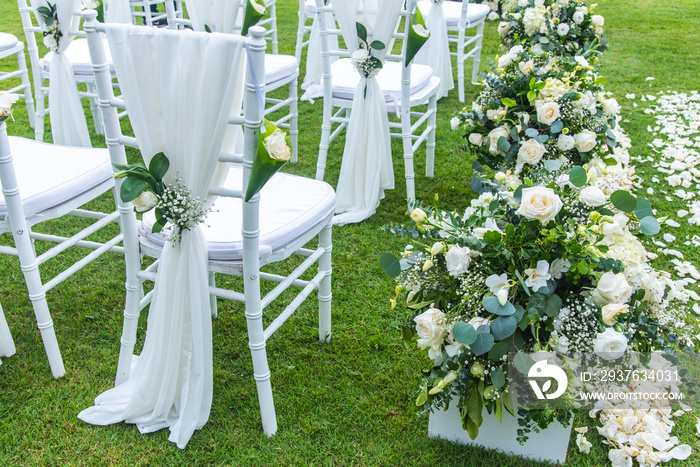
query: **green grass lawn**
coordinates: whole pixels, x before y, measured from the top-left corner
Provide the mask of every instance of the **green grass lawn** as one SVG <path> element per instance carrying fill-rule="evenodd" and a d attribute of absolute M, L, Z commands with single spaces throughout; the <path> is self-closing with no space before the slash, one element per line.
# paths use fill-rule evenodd
<path fill-rule="evenodd" d="M 268 439 L 262 431 L 241 304 L 220 302 L 220 315 L 214 322 L 214 400 L 209 420 L 183 451 L 167 441 L 168 430 L 141 436 L 134 425 L 90 426 L 77 419 L 76 414 L 92 404 L 93 398 L 113 384 L 119 347 L 124 294 L 123 258 L 104 256 L 47 296 L 67 371 L 65 378 L 52 378 L 16 257 L 0 257 L 0 299 L 18 351 L 0 365 L 0 465 L 362 465 L 408 465 L 525 466 L 541 464 L 427 438 L 427 419 L 419 417 L 414 402 L 421 370 L 432 365 L 424 352 L 403 346 L 399 326 L 411 313 L 403 307 L 389 308 L 395 282 L 384 275 L 377 258 L 384 252 L 398 252 L 406 242 L 380 230 L 385 223 L 407 221 L 401 142 L 395 139 L 393 147 L 396 188 L 388 192 L 375 215 L 364 222 L 333 229 L 333 340 L 328 345 L 318 344 L 314 299 L 305 304 L 267 345 L 279 427 L 278 434 Z M 609 78 L 607 85 L 623 106 L 624 125 L 632 141 L 632 157 L 653 155 L 648 145 L 657 136 L 647 131 L 654 117 L 644 113 L 645 104 L 635 108 L 625 94 L 700 90 L 700 9 L 697 1 L 601 0 L 597 12 L 604 16 L 611 49 L 604 56 L 602 73 Z M 473 196 L 469 189 L 473 155 L 464 150 L 461 135 L 449 130 L 449 119 L 480 91 L 468 83 L 465 104 L 458 103 L 456 89 L 439 101 L 435 179 L 425 179 L 423 149 L 416 156 L 416 189 L 418 198 L 430 203 L 437 194 L 442 208 L 462 210 Z M 322 103 L 299 103 L 299 163 L 285 170 L 313 178 L 320 135 Z M 277 0 L 281 53 L 293 53 L 297 23 L 297 0 Z M 593 429 L 587 437 L 595 445 L 590 454 L 581 454 L 571 440 L 567 466 L 607 465 L 607 448 Z M 0 30 L 24 39 L 19 14 L 13 0 L 0 1 Z M 672 231 L 686 260 L 700 266 L 697 247 L 684 245 L 680 240 L 700 233 L 697 227 L 684 223 Z M 699 446 L 693 413 L 679 420 L 673 433 L 684 443 Z M 332 143 L 325 180 L 336 185 L 344 142 L 343 136 Z M 15 121 L 8 121 L 9 134 L 33 137 L 22 101 L 15 106 Z M 486 24 L 482 68 L 498 53 L 496 23 Z M 653 162 L 636 164 L 644 190 L 653 186 L 659 194 L 667 190 L 650 182 L 657 170 Z M 679 206 L 661 196 L 650 198 L 660 217 L 675 214 Z M 105 146 L 87 117 L 94 146 Z M 595 426 L 585 415 L 575 419 L 575 426 Z M 669 258 L 659 255 L 658 269 L 670 268 Z M 696 452 L 684 465 L 700 465 L 700 454 Z M 16 67 L 12 59 L 1 60 L 2 69 Z M 42 271 L 44 277 L 51 277 L 56 261 Z M 46 119 L 46 139 L 50 141 L 50 124 Z M 687 323 L 698 328 L 691 316 Z M 6 233 L 2 241 L 12 242 Z"/>

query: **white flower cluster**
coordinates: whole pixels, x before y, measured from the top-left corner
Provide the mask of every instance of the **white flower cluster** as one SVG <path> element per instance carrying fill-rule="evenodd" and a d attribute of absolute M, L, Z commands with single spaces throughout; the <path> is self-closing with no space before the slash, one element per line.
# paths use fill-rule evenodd
<path fill-rule="evenodd" d="M 359 48 L 351 54 L 351 62 L 357 71 L 365 78 L 370 78 L 375 76 L 381 69 L 381 61 L 375 57 L 374 58 L 366 48 Z"/>
<path fill-rule="evenodd" d="M 198 197 L 192 197 L 187 186 L 182 184 L 182 180 L 178 177 L 174 184 L 166 184 L 163 194 L 159 198 L 156 208 L 160 210 L 162 216 L 175 226 L 175 230 L 169 239 L 175 241 L 179 240 L 180 236 L 182 230 L 189 230 L 204 222 L 205 219 L 210 210 L 204 207 L 203 201 Z"/>

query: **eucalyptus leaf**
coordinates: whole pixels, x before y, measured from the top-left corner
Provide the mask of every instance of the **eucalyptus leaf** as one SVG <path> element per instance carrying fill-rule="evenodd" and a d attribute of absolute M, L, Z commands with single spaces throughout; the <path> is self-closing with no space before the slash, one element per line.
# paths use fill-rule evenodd
<path fill-rule="evenodd" d="M 493 336 L 488 331 L 484 332 L 480 331 L 486 326 L 480 326 L 474 343 L 469 346 L 472 351 L 475 355 L 482 355 L 488 352 L 493 346 L 495 341 Z"/>
<path fill-rule="evenodd" d="M 563 127 L 563 122 L 559 120 L 557 120 L 552 123 L 550 127 L 550 131 L 553 133 L 558 133 L 562 131 Z"/>
<path fill-rule="evenodd" d="M 530 369 L 535 363 L 535 362 L 530 356 L 523 352 L 518 352 L 513 358 L 513 364 L 518 371 L 522 374 L 527 375 Z"/>
<path fill-rule="evenodd" d="M 493 371 L 491 373 L 491 381 L 494 387 L 498 389 L 504 386 L 505 384 L 505 376 L 503 370 L 499 367 L 498 367 Z"/>
<path fill-rule="evenodd" d="M 652 216 L 648 216 L 641 219 L 640 224 L 640 229 L 643 234 L 651 236 L 660 233 L 660 226 L 658 220 Z"/>
<path fill-rule="evenodd" d="M 557 294 L 553 294 L 548 297 L 547 303 L 544 309 L 545 313 L 550 317 L 554 317 L 558 315 L 562 307 L 562 300 Z"/>
<path fill-rule="evenodd" d="M 533 138 L 539 135 L 539 133 L 536 129 L 532 128 L 528 128 L 525 130 L 525 134 L 530 137 Z"/>
<path fill-rule="evenodd" d="M 631 194 L 625 190 L 617 190 L 610 195 L 610 200 L 617 209 L 626 213 L 631 213 L 636 209 L 637 203 L 637 199 Z"/>
<path fill-rule="evenodd" d="M 506 137 L 502 136 L 498 139 L 497 145 L 498 149 L 504 152 L 507 152 L 510 148 L 511 146 Z"/>
<path fill-rule="evenodd" d="M 463 322 L 459 322 L 454 324 L 453 330 L 453 334 L 455 338 L 461 343 L 467 345 L 471 345 L 476 341 L 477 335 L 477 330 L 470 324 Z"/>
<path fill-rule="evenodd" d="M 509 316 L 515 313 L 515 308 L 510 302 L 506 302 L 505 305 L 501 305 L 497 297 L 493 296 L 488 296 L 483 299 L 482 304 L 487 311 L 494 314 L 501 316 Z"/>
<path fill-rule="evenodd" d="M 583 167 L 577 166 L 570 168 L 569 175 L 569 180 L 574 186 L 578 187 L 582 187 L 587 183 L 588 177 L 586 170 Z"/>
<path fill-rule="evenodd" d="M 401 272 L 401 267 L 399 258 L 389 253 L 385 253 L 379 258 L 380 265 L 385 272 L 389 277 L 397 277 Z"/>
<path fill-rule="evenodd" d="M 637 204 L 634 212 L 638 219 L 643 219 L 649 216 L 653 216 L 653 211 L 650 202 L 646 198 L 642 197 L 637 197 Z"/>
<path fill-rule="evenodd" d="M 546 170 L 552 172 L 556 171 L 560 169 L 563 163 L 561 160 L 555 159 L 553 160 L 546 160 L 543 162 Z"/>
<path fill-rule="evenodd" d="M 491 328 L 491 334 L 493 335 L 494 339 L 500 341 L 508 338 L 513 335 L 517 327 L 518 322 L 515 317 L 511 316 L 499 316 L 490 324 Z"/>

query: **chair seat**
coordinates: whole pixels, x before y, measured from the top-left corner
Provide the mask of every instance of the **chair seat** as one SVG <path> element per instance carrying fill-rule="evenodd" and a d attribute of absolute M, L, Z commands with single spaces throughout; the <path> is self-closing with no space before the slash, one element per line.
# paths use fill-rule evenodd
<path fill-rule="evenodd" d="M 70 43 L 64 54 L 70 61 L 73 67 L 74 75 L 92 78 L 93 74 L 88 47 L 87 39 L 83 38 L 77 38 Z M 54 53 L 49 51 L 40 61 L 40 68 L 46 73 L 50 72 L 50 66 Z M 111 56 L 106 37 L 104 40 L 106 60 L 109 64 L 110 73 L 113 75 L 115 74 Z"/>
<path fill-rule="evenodd" d="M 298 74 L 299 68 L 296 58 L 292 55 L 266 54 L 265 57 L 266 87 L 268 91 L 275 88 L 275 84 L 282 82 L 283 84 L 289 81 L 290 79 Z"/>
<path fill-rule="evenodd" d="M 331 64 L 331 68 L 333 88 L 333 98 L 352 100 L 357 86 L 361 78 L 360 74 L 356 71 L 349 58 L 341 58 Z M 385 102 L 390 103 L 401 102 L 401 81 L 403 65 L 398 62 L 386 62 L 376 78 L 385 95 Z M 411 75 L 410 92 L 412 96 L 420 91 L 430 82 L 433 72 L 431 66 L 414 64 L 411 67 Z"/>
<path fill-rule="evenodd" d="M 57 206 L 86 192 L 109 180 L 114 176 L 107 149 L 72 147 L 55 145 L 24 138 L 10 136 L 9 141 L 22 202 L 27 217 Z M 7 216 L 7 208 L 4 196 L 0 195 L 0 218 Z"/>
<path fill-rule="evenodd" d="M 446 24 L 448 28 L 453 29 L 457 28 L 461 18 L 462 2 L 450 1 L 444 1 L 442 5 Z M 469 3 L 466 17 L 467 25 L 479 22 L 487 16 L 491 10 L 489 6 L 485 3 L 477 4 Z M 418 2 L 418 6 L 424 16 L 429 16 L 430 10 L 433 6 L 432 2 L 428 0 L 423 0 Z"/>
<path fill-rule="evenodd" d="M 308 16 L 314 15 L 316 12 L 316 7 L 315 0 L 305 0 L 305 9 Z"/>
<path fill-rule="evenodd" d="M 18 39 L 13 35 L 8 33 L 4 33 L 0 32 L 0 52 L 14 48 L 18 44 Z"/>
<path fill-rule="evenodd" d="M 331 186 L 324 182 L 282 173 L 278 173 L 266 183 L 260 193 L 260 235 L 259 239 L 261 259 L 284 250 L 315 227 L 335 211 L 335 193 Z M 220 197 L 214 203 L 205 223 L 202 227 L 207 240 L 210 260 L 233 261 L 242 261 L 241 213 L 243 200 L 236 198 Z M 147 240 L 162 247 L 166 241 L 166 235 L 151 232 L 155 219 L 154 210 L 143 215 L 143 226 Z M 240 167 L 233 167 L 228 174 L 226 187 L 240 189 L 242 181 L 242 173 Z"/>

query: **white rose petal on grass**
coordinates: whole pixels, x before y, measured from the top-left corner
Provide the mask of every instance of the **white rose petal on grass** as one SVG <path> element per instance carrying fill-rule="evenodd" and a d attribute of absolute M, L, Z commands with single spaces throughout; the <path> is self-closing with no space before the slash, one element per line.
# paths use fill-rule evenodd
<path fill-rule="evenodd" d="M 264 146 L 270 156 L 274 159 L 281 161 L 287 161 L 292 157 L 291 151 L 286 142 L 286 134 L 277 128 L 268 136 L 264 140 Z"/>
<path fill-rule="evenodd" d="M 607 328 L 604 333 L 598 333 L 596 338 L 594 341 L 594 352 L 603 359 L 611 361 L 622 357 L 627 349 L 628 344 L 628 340 L 622 333 L 618 332 L 611 328 Z"/>
<path fill-rule="evenodd" d="M 577 436 L 576 442 L 577 446 L 578 447 L 580 452 L 587 454 L 590 452 L 592 445 L 582 433 L 578 433 Z"/>
<path fill-rule="evenodd" d="M 626 94 L 625 98 L 632 100 L 636 98 L 636 95 L 633 93 L 629 93 L 631 94 Z"/>
<path fill-rule="evenodd" d="M 549 221 L 554 219 L 564 205 L 558 195 L 550 188 L 536 186 L 522 189 L 521 204 L 516 213 L 524 217 L 532 219 L 537 219 L 546 225 Z"/>
<path fill-rule="evenodd" d="M 606 201 L 606 197 L 604 192 L 599 188 L 595 186 L 588 186 L 581 190 L 579 194 L 579 200 L 583 203 L 589 206 L 594 207 L 602 206 Z"/>
<path fill-rule="evenodd" d="M 534 139 L 530 139 L 523 142 L 519 147 L 517 160 L 519 164 L 527 164 L 534 166 L 540 161 L 542 157 L 547 151 L 544 145 Z"/>
<path fill-rule="evenodd" d="M 653 77 L 648 77 L 644 79 L 646 80 L 644 81 L 652 81 L 656 79 Z"/>
<path fill-rule="evenodd" d="M 471 261 L 471 250 L 467 247 L 461 247 L 457 245 L 452 245 L 445 255 L 446 266 L 450 275 L 453 277 L 458 277 L 467 271 Z"/>

